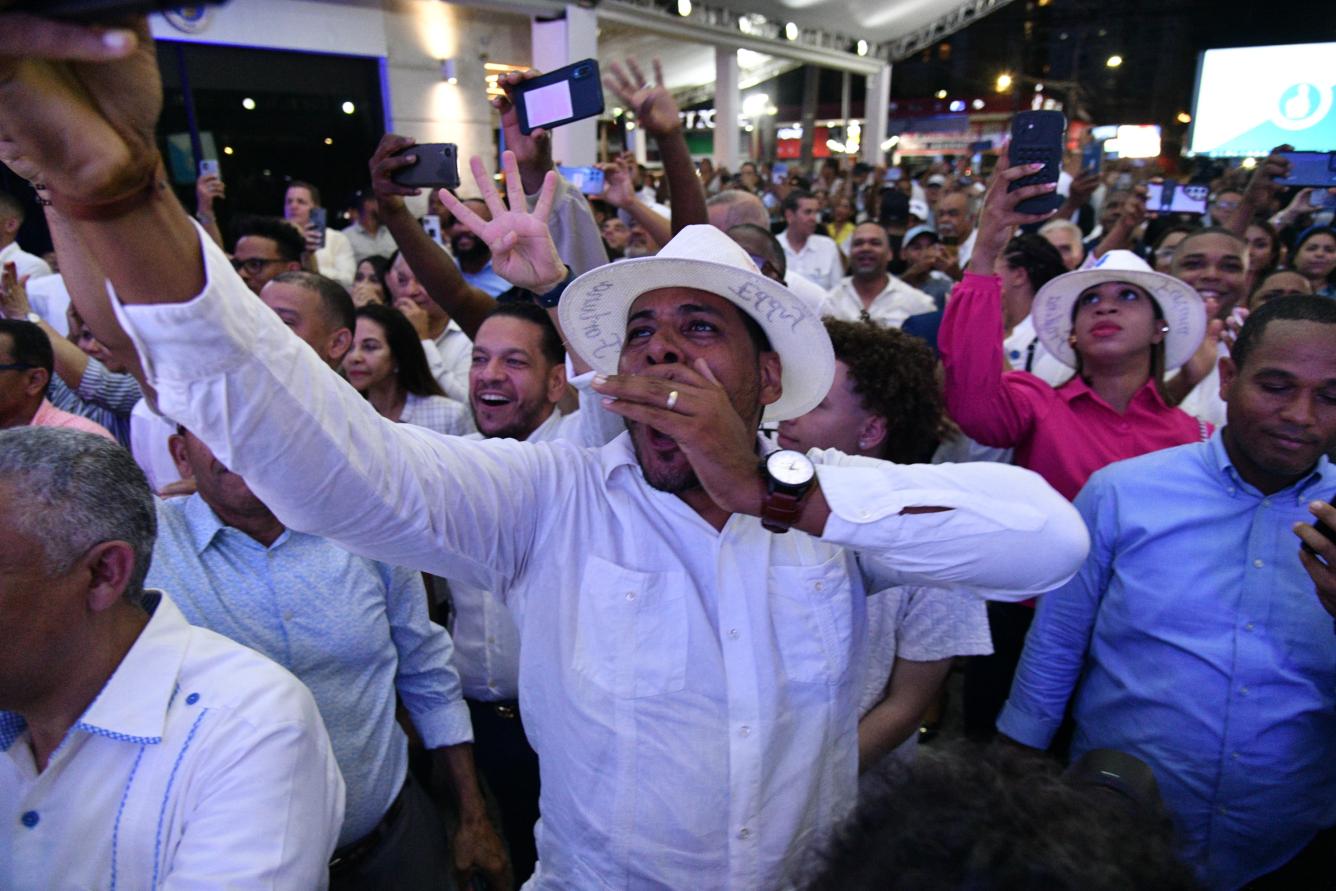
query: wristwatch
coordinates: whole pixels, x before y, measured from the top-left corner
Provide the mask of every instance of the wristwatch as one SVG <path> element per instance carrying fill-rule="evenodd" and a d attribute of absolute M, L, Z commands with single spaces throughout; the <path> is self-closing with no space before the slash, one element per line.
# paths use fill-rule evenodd
<path fill-rule="evenodd" d="M 786 533 L 797 520 L 801 512 L 803 501 L 815 481 L 815 468 L 810 459 L 802 452 L 781 449 L 770 453 L 759 466 L 767 485 L 767 493 L 763 502 L 761 517 L 763 527 L 774 533 Z"/>

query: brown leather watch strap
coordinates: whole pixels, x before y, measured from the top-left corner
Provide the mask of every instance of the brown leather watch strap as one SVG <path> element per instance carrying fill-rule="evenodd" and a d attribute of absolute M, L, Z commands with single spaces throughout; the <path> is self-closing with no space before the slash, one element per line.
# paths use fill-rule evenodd
<path fill-rule="evenodd" d="M 762 527 L 773 533 L 786 533 L 798 519 L 801 513 L 803 497 L 781 492 L 768 492 L 763 500 L 761 517 Z"/>

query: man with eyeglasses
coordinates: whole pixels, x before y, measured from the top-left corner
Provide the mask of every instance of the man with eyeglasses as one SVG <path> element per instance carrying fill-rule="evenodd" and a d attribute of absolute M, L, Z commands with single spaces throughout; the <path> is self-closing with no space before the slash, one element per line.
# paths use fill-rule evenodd
<path fill-rule="evenodd" d="M 50 380 L 54 372 L 54 354 L 48 337 L 37 324 L 29 321 L 0 318 L 0 429 L 31 425 L 68 428 L 96 434 L 115 441 L 107 429 L 93 421 L 55 408 L 46 397 Z"/>
<path fill-rule="evenodd" d="M 257 296 L 270 280 L 285 272 L 302 270 L 301 259 L 305 244 L 300 233 L 278 218 L 256 216 L 242 220 L 237 229 L 237 239 L 231 263 L 248 286 Z"/>

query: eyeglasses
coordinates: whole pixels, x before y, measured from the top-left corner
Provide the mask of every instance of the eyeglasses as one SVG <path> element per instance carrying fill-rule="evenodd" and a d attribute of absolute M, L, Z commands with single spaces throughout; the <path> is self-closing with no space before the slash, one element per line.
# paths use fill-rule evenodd
<path fill-rule="evenodd" d="M 28 363 L 6 363 L 0 364 L 0 371 L 19 370 L 24 370 L 36 368 L 38 366 Z"/>
<path fill-rule="evenodd" d="M 233 258 L 230 262 L 235 270 L 239 272 L 243 270 L 253 275 L 258 273 L 263 270 L 269 264 L 289 262 L 279 258 L 250 258 L 242 260 Z"/>

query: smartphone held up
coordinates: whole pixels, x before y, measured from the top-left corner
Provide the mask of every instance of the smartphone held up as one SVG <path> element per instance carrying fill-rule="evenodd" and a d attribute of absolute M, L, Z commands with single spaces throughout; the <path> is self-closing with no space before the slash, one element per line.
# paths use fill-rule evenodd
<path fill-rule="evenodd" d="M 589 58 L 521 82 L 511 88 L 512 99 L 519 117 L 520 131 L 526 135 L 539 128 L 549 129 L 601 114 L 604 110 L 603 89 L 597 59 Z"/>
<path fill-rule="evenodd" d="M 1029 186 L 1058 182 L 1063 154 L 1066 123 L 1066 117 L 1058 110 L 1020 111 L 1012 118 L 1009 157 L 1009 164 L 1013 166 L 1043 163 L 1043 169 L 1013 182 L 1007 187 L 1010 192 Z M 1023 200 L 1017 206 L 1018 212 L 1030 214 L 1050 213 L 1060 207 L 1064 198 L 1055 191 Z"/>

